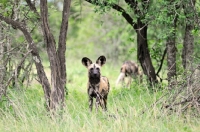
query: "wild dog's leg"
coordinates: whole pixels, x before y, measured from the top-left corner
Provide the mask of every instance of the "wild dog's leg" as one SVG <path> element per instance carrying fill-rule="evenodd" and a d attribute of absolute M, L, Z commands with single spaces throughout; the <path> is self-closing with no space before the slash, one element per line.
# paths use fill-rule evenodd
<path fill-rule="evenodd" d="M 89 96 L 89 107 L 90 113 L 92 111 L 93 103 L 93 97 Z"/>
<path fill-rule="evenodd" d="M 103 99 L 104 105 L 104 110 L 107 111 L 107 97 L 106 95 Z"/>
<path fill-rule="evenodd" d="M 96 101 L 96 112 L 98 112 L 98 108 L 100 104 L 100 98 L 97 94 Z"/>
<path fill-rule="evenodd" d="M 100 101 L 100 105 L 103 110 L 106 111 L 106 103 L 105 98 L 101 98 Z"/>
<path fill-rule="evenodd" d="M 122 84 L 124 88 L 125 85 L 125 75 L 122 79 Z"/>
<path fill-rule="evenodd" d="M 143 82 L 143 76 L 141 71 L 139 74 L 139 79 L 141 85 Z"/>
<path fill-rule="evenodd" d="M 128 78 L 127 87 L 130 87 L 132 78 L 131 75 L 128 75 Z"/>
<path fill-rule="evenodd" d="M 89 87 L 88 89 L 89 101 L 89 110 L 92 111 L 93 105 L 93 99 L 92 95 L 93 91 L 92 88 Z"/>

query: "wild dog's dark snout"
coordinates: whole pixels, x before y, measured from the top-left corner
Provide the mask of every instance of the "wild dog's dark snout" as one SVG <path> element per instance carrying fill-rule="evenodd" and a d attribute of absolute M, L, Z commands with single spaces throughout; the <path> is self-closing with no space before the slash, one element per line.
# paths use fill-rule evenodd
<path fill-rule="evenodd" d="M 100 72 L 98 68 L 91 68 L 90 71 L 90 73 L 89 73 L 91 77 L 100 77 Z"/>

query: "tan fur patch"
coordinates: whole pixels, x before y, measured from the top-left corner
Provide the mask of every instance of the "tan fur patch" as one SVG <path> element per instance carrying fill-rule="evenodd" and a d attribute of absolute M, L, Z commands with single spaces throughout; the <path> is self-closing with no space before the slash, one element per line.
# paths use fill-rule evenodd
<path fill-rule="evenodd" d="M 102 96 L 104 96 L 108 94 L 109 92 L 109 86 L 110 88 L 109 83 L 109 82 L 107 78 L 107 77 L 102 76 L 100 82 L 99 91 Z"/>
<path fill-rule="evenodd" d="M 117 82 L 116 80 L 116 84 L 117 86 L 120 82 L 124 82 L 126 76 L 127 77 L 128 77 L 127 87 L 128 86 L 130 86 L 132 78 L 136 78 L 138 77 L 140 78 L 139 81 L 142 82 L 142 76 L 143 74 L 139 67 L 135 62 L 131 61 L 127 61 L 123 63 L 121 67 L 120 74 L 118 77 Z"/>

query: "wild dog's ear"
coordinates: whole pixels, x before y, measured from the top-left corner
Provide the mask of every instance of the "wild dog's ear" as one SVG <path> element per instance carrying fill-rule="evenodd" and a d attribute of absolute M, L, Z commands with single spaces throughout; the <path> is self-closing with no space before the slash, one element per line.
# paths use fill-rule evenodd
<path fill-rule="evenodd" d="M 100 65 L 101 66 L 105 64 L 106 63 L 106 59 L 105 56 L 100 56 L 96 61 L 96 63 Z"/>
<path fill-rule="evenodd" d="M 82 59 L 82 64 L 87 67 L 92 64 L 92 62 L 89 58 L 85 57 L 83 58 Z"/>

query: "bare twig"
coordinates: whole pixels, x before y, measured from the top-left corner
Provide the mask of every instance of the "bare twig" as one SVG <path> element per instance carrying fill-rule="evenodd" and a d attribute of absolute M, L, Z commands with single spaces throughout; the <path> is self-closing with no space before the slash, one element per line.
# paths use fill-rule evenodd
<path fill-rule="evenodd" d="M 200 85 L 198 81 L 200 79 L 196 78 L 193 78 L 194 74 L 195 74 L 195 70 L 199 69 L 200 65 L 196 67 L 192 72 L 185 80 L 188 80 L 179 86 L 181 87 L 178 88 L 176 93 L 172 94 L 172 97 L 171 97 L 167 100 L 168 104 L 167 106 L 166 104 L 164 108 L 170 109 L 175 111 L 184 112 L 185 112 L 191 107 L 195 108 L 194 110 L 193 108 L 193 113 L 194 113 L 196 109 L 196 111 L 199 115 L 200 113 L 200 106 L 199 102 L 200 96 L 199 91 L 200 93 Z"/>
<path fill-rule="evenodd" d="M 10 83 L 15 77 L 15 72 L 21 65 L 22 67 L 22 65 L 27 57 L 31 51 L 32 50 L 28 51 L 19 63 L 15 69 L 14 69 L 10 78 L 5 86 L 4 91 L 4 95 L 6 96 L 7 87 L 8 87 Z"/>

